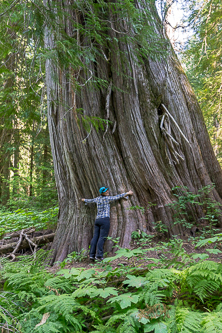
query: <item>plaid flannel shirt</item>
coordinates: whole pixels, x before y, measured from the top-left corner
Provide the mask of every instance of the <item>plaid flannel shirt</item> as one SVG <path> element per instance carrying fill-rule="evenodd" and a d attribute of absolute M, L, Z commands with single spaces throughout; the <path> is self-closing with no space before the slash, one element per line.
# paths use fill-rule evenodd
<path fill-rule="evenodd" d="M 110 202 L 117 200 L 125 196 L 127 194 L 125 193 L 114 196 L 100 196 L 93 199 L 85 199 L 85 204 L 92 203 L 96 203 L 97 205 L 97 214 L 96 219 L 101 218 L 110 217 Z"/>

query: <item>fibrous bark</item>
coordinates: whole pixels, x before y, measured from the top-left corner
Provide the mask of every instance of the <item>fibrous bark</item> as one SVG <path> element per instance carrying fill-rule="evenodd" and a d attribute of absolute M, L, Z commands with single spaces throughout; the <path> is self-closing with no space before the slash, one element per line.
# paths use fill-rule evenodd
<path fill-rule="evenodd" d="M 88 65 L 88 71 L 81 71 L 82 85 L 77 92 L 71 80 L 76 74 L 72 68 L 59 68 L 50 58 L 46 62 L 48 113 L 48 119 L 50 136 L 60 208 L 57 232 L 53 243 L 54 255 L 52 261 L 63 260 L 68 253 L 88 247 L 92 234 L 96 210 L 94 206 L 85 206 L 79 199 L 97 197 L 99 186 L 108 186 L 112 195 L 132 189 L 135 194 L 127 201 L 121 200 L 111 208 L 111 224 L 110 237 L 120 237 L 120 245 L 127 247 L 131 239 L 131 232 L 138 229 L 150 233 L 154 221 L 162 221 L 168 227 L 169 235 L 182 233 L 181 225 L 173 225 L 173 210 L 168 206 L 174 199 L 171 189 L 175 186 L 186 186 L 195 193 L 199 189 L 214 182 L 216 186 L 211 195 L 215 199 L 221 202 L 222 190 L 222 175 L 220 167 L 214 155 L 199 105 L 185 74 L 174 52 L 170 48 L 167 57 L 157 60 L 146 58 L 136 62 L 134 50 L 139 46 L 119 38 L 119 22 L 113 19 L 112 13 L 107 13 L 107 21 L 113 23 L 108 32 L 110 39 L 109 51 L 104 50 L 104 56 L 91 61 Z M 78 109 L 83 110 L 84 116 L 93 116 L 108 119 L 112 122 L 106 131 L 91 129 L 90 134 L 86 133 L 79 123 Z M 135 6 L 148 10 L 153 13 L 154 20 L 150 23 L 161 37 L 162 32 L 157 23 L 157 14 L 147 1 L 135 2 Z M 45 33 L 45 46 L 49 49 L 55 49 L 55 41 L 52 33 L 48 27 Z M 94 86 L 90 80 L 91 76 L 107 81 L 107 88 Z M 166 124 L 170 135 L 164 135 L 160 127 L 163 116 L 167 116 Z M 73 33 L 72 24 L 67 18 L 64 27 L 70 37 Z M 203 212 L 199 209 L 192 212 L 194 220 L 203 217 Z M 133 206 L 144 207 L 146 214 L 142 214 L 140 209 L 129 209 Z M 62 1 L 64 8 L 68 10 L 68 3 Z M 71 16 L 76 19 L 75 12 Z M 91 43 L 86 39 L 83 43 Z M 106 248 L 110 249 L 109 242 Z"/>

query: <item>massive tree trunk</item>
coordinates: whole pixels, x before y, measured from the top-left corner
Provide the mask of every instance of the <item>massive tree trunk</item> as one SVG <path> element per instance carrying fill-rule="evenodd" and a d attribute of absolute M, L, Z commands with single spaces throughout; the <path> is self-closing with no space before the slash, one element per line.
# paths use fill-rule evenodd
<path fill-rule="evenodd" d="M 111 208 L 111 224 L 110 237 L 120 237 L 120 243 L 124 248 L 130 244 L 132 230 L 139 230 L 150 233 L 153 221 L 161 221 L 168 227 L 169 235 L 182 233 L 182 226 L 173 224 L 173 210 L 167 205 L 174 200 L 171 189 L 175 186 L 186 186 L 194 193 L 203 186 L 215 183 L 215 188 L 211 194 L 213 198 L 221 202 L 222 190 L 222 176 L 220 167 L 213 152 L 200 108 L 185 74 L 174 52 L 170 49 L 167 57 L 157 60 L 146 58 L 135 62 L 135 53 L 136 45 L 119 38 L 121 26 L 117 18 L 113 19 L 113 13 L 106 13 L 108 22 L 113 22 L 108 32 L 110 38 L 109 51 L 103 49 L 104 57 L 99 56 L 88 64 L 88 71 L 81 71 L 82 83 L 81 89 L 76 90 L 72 82 L 77 73 L 71 68 L 60 68 L 49 58 L 46 63 L 49 129 L 59 200 L 59 216 L 57 232 L 53 244 L 54 253 L 53 261 L 63 260 L 68 253 L 89 247 L 96 211 L 96 206 L 85 206 L 79 199 L 97 197 L 99 186 L 108 186 L 112 195 L 132 190 L 135 194 L 127 201 L 122 199 Z M 97 132 L 92 125 L 90 133 L 86 133 L 79 122 L 80 117 L 78 111 L 81 107 L 85 116 L 108 119 L 112 122 L 104 132 L 101 128 Z M 154 20 L 151 24 L 162 39 L 162 32 L 157 23 L 158 18 L 154 8 L 146 1 L 139 1 L 135 6 L 142 6 L 152 13 Z M 52 33 L 48 27 L 45 34 L 45 47 L 51 49 L 55 49 L 55 41 Z M 91 76 L 108 81 L 108 88 L 96 87 L 89 80 Z M 69 36 L 73 36 L 72 22 L 67 19 L 64 28 Z M 194 221 L 204 215 L 200 209 L 192 212 Z M 144 215 L 140 209 L 130 210 L 133 205 L 147 208 Z M 63 2 L 66 14 L 69 10 L 67 3 Z M 71 14 L 77 20 L 76 11 Z M 85 38 L 82 43 L 91 43 Z M 107 243 L 108 250 L 112 244 Z"/>

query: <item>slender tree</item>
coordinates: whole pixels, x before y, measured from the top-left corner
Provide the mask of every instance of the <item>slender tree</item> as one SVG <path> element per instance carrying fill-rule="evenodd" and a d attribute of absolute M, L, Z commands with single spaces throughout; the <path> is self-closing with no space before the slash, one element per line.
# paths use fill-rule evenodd
<path fill-rule="evenodd" d="M 194 193 L 203 186 L 215 183 L 215 188 L 210 195 L 221 203 L 222 189 L 222 176 L 220 167 L 213 152 L 200 108 L 186 76 L 168 41 L 164 36 L 162 27 L 153 1 L 68 1 L 49 2 L 45 0 L 46 10 L 55 16 L 55 27 L 48 20 L 45 32 L 45 47 L 49 54 L 46 64 L 46 74 L 49 130 L 58 192 L 60 209 L 57 233 L 53 244 L 54 254 L 52 261 L 63 260 L 69 252 L 88 247 L 91 236 L 95 214 L 95 207 L 88 207 L 81 203 L 80 197 L 89 198 L 98 196 L 98 188 L 103 185 L 109 187 L 112 195 L 132 189 L 135 195 L 127 201 L 122 200 L 112 210 L 110 236 L 120 237 L 120 244 L 125 247 L 129 245 L 132 231 L 139 229 L 145 232 L 151 232 L 153 221 L 162 221 L 168 228 L 170 235 L 184 232 L 181 227 L 173 225 L 173 210 L 167 205 L 172 202 L 173 198 L 171 189 L 175 186 L 186 186 Z M 191 211 L 192 217 L 195 221 L 204 215 L 203 210 Z M 143 215 L 139 209 L 129 209 L 133 207 L 149 207 Z"/>
<path fill-rule="evenodd" d="M 1 89 L 0 121 L 1 126 L 0 129 L 0 138 L 1 136 L 0 144 L 0 194 L 2 204 L 6 204 L 7 201 L 10 197 L 9 183 L 10 177 L 10 173 L 12 150 L 12 139 L 13 133 L 12 128 L 13 118 L 11 115 L 15 113 L 15 106 L 13 100 L 15 93 L 15 71 L 16 59 L 15 54 L 7 54 L 3 60 L 5 65 L 5 71 L 1 77 L 2 88 Z M 15 32 L 10 29 L 7 29 L 7 35 L 13 40 L 15 40 Z"/>

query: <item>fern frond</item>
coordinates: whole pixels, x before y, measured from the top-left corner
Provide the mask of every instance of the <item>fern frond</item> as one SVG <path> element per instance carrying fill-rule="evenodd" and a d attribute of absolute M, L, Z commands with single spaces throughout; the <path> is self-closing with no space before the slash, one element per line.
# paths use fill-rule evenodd
<path fill-rule="evenodd" d="M 34 302 L 37 300 L 37 296 L 33 293 L 24 291 L 20 291 L 17 294 L 17 298 L 18 296 L 19 300 L 29 302 L 31 301 Z"/>
<path fill-rule="evenodd" d="M 101 325 L 95 325 L 93 326 L 97 329 L 92 331 L 90 332 L 92 333 L 116 333 L 116 330 L 117 329 L 108 327 L 105 325 L 99 324 Z"/>
<path fill-rule="evenodd" d="M 2 321 L 8 325 L 4 327 L 8 327 L 10 329 L 7 331 L 18 332 L 17 328 L 15 328 L 19 326 L 19 324 L 17 320 L 8 310 L 9 309 L 3 308 L 5 307 L 0 306 L 0 324 Z M 4 328 L 2 330 L 3 333 L 4 329 Z M 2 327 L 4 326 L 0 326 L 1 327 Z"/>
<path fill-rule="evenodd" d="M 184 279 L 182 283 L 182 289 L 185 288 L 187 284 L 190 293 L 195 293 L 202 301 L 217 291 L 222 288 L 222 265 L 218 263 L 210 261 L 203 261 L 205 262 L 200 262 L 194 265 L 187 269 L 184 273 Z"/>
<path fill-rule="evenodd" d="M 203 303 L 205 301 L 203 300 L 209 297 L 216 291 L 219 289 L 220 285 L 219 283 L 212 280 L 209 281 L 205 280 L 199 280 L 201 281 L 197 281 L 195 286 L 194 284 L 194 286 L 193 290 L 196 294 L 200 298 Z"/>
<path fill-rule="evenodd" d="M 196 248 L 198 247 L 202 247 L 206 245 L 207 244 L 209 244 L 217 242 L 221 242 L 222 240 L 222 234 L 220 233 L 221 234 L 216 234 L 214 237 L 205 239 L 203 240 L 201 240 L 197 243 Z"/>
<path fill-rule="evenodd" d="M 127 313 L 127 312 L 123 313 L 119 313 L 114 315 L 107 321 L 106 326 L 108 327 L 112 326 L 111 327 L 115 324 L 119 322 L 124 321 L 125 317 L 126 319 Z"/>
<path fill-rule="evenodd" d="M 4 278 L 8 279 L 7 280 L 7 284 L 5 286 L 7 291 L 7 286 L 12 287 L 13 287 L 13 290 L 22 290 L 28 292 L 32 292 L 36 294 L 37 295 L 41 296 L 45 294 L 44 282 L 47 277 L 49 278 L 53 275 L 49 274 L 43 270 L 38 273 L 33 274 L 29 272 L 22 272 L 13 274 L 9 273 L 10 272 L 4 274 Z"/>
<path fill-rule="evenodd" d="M 165 317 L 166 322 L 168 331 L 170 333 L 178 333 L 177 325 L 176 320 L 176 306 L 174 305 L 169 307 L 168 316 Z"/>
<path fill-rule="evenodd" d="M 140 296 L 140 301 L 144 300 L 144 302 L 150 306 L 154 306 L 156 304 L 160 304 L 166 296 L 170 295 L 176 287 L 175 284 L 179 279 L 180 277 L 180 271 L 178 271 L 174 269 L 153 269 L 155 270 L 149 272 L 146 276 L 145 287 L 144 285 L 143 290 Z"/>
<path fill-rule="evenodd" d="M 70 332 L 62 323 L 58 321 L 54 321 L 48 320 L 46 323 L 40 326 L 36 327 L 33 331 L 33 332 L 38 333 L 55 333 Z"/>
<path fill-rule="evenodd" d="M 76 288 L 72 286 L 74 285 L 70 282 L 70 280 L 64 278 L 59 276 L 55 276 L 47 280 L 44 284 L 46 288 L 50 289 L 65 291 L 66 293 L 71 292 Z"/>
<path fill-rule="evenodd" d="M 212 272 L 221 274 L 222 272 L 222 265 L 219 263 L 212 261 L 203 261 L 199 262 L 194 265 L 193 265 L 187 269 L 187 272 L 190 274 L 195 273 L 193 272 L 199 271 L 206 276 L 210 273 Z M 217 276 L 219 277 L 222 282 L 222 277 Z"/>
<path fill-rule="evenodd" d="M 90 317 L 96 318 L 96 312 L 85 306 L 78 303 L 72 295 L 66 294 L 65 294 L 57 296 L 55 295 L 50 295 L 43 297 L 39 300 L 39 303 L 43 305 L 39 306 L 36 310 L 40 312 L 44 309 L 48 312 L 53 312 L 60 315 L 61 316 L 63 316 L 66 321 L 74 326 L 76 325 L 76 326 L 80 327 L 79 321 L 73 316 L 73 313 L 78 311 L 81 310 L 86 314 L 92 316 Z"/>
<path fill-rule="evenodd" d="M 169 282 L 174 282 L 180 279 L 181 272 L 178 270 L 172 268 L 170 269 L 155 269 L 149 272 L 146 276 L 146 277 L 148 281 L 152 281 L 157 283 L 157 281 L 164 283 L 164 281 Z"/>
<path fill-rule="evenodd" d="M 203 319 L 201 323 L 202 329 L 201 328 L 201 333 L 221 333 L 222 331 L 222 312 L 211 312 L 213 313 L 208 313 L 204 314 Z"/>
<path fill-rule="evenodd" d="M 164 291 L 162 291 L 158 290 L 158 288 L 155 290 L 152 285 L 152 287 L 144 288 L 143 292 L 140 296 L 140 301 L 144 301 L 145 303 L 151 307 L 155 306 L 156 304 L 160 304 L 162 303 L 164 298 L 165 298 L 165 294 Z"/>
<path fill-rule="evenodd" d="M 178 332 L 189 333 L 195 333 L 200 332 L 201 328 L 200 321 L 201 323 L 202 315 L 198 312 L 190 311 L 190 309 L 177 307 L 176 310 L 176 324 L 178 331 Z"/>

